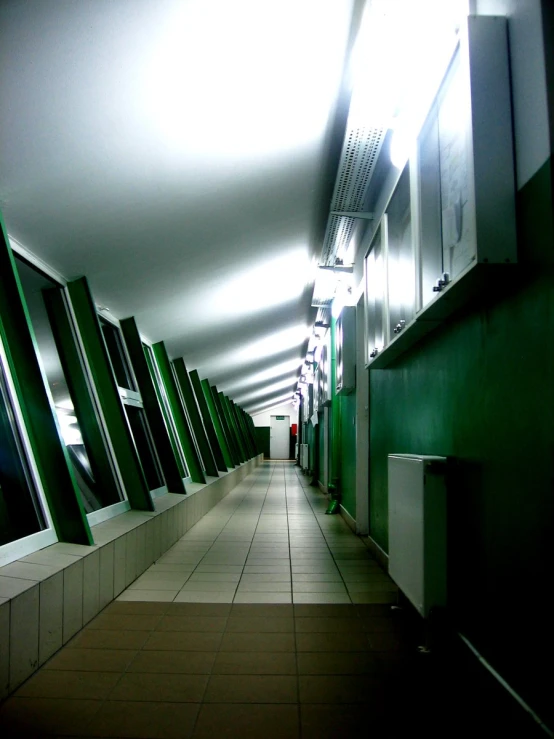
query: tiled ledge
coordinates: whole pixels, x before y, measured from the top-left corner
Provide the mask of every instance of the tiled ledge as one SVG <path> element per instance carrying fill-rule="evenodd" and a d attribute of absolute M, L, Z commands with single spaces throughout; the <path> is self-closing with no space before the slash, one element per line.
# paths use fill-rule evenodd
<path fill-rule="evenodd" d="M 167 494 L 154 499 L 155 512 L 128 511 L 93 527 L 94 546 L 57 543 L 0 568 L 0 701 L 12 692 L 128 586 L 262 462 L 263 456 L 259 455 L 217 478 L 209 478 L 207 484 L 187 484 L 188 495 Z"/>

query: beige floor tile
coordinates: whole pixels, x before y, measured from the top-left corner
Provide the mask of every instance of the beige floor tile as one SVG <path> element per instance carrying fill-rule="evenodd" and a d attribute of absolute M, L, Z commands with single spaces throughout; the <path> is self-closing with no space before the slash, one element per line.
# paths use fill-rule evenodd
<path fill-rule="evenodd" d="M 363 674 L 378 675 L 380 671 L 380 663 L 374 654 L 370 652 L 298 652 L 297 657 L 298 675 L 354 675 Z"/>
<path fill-rule="evenodd" d="M 291 589 L 291 585 L 290 581 L 278 582 L 259 581 L 257 582 L 246 581 L 242 578 L 237 591 L 238 593 L 251 592 L 271 592 L 275 593 L 282 592 L 286 592 L 290 593 Z"/>
<path fill-rule="evenodd" d="M 123 672 L 137 654 L 137 650 L 92 649 L 73 648 L 75 649 L 63 649 L 47 662 L 43 669 L 50 671 L 66 670 L 73 671 L 116 672 Z"/>
<path fill-rule="evenodd" d="M 203 582 L 213 582 L 236 583 L 240 580 L 241 574 L 239 573 L 224 573 L 196 572 L 189 578 L 188 582 L 192 583 L 200 581 Z"/>
<path fill-rule="evenodd" d="M 194 739 L 235 739 L 239 737 L 245 739 L 298 739 L 299 733 L 298 707 L 293 705 L 241 704 L 207 704 L 202 706 L 193 735 Z"/>
<path fill-rule="evenodd" d="M 240 633 L 250 632 L 257 633 L 292 633 L 294 630 L 294 620 L 291 618 L 273 617 L 239 617 L 231 615 L 227 620 L 226 631 Z"/>
<path fill-rule="evenodd" d="M 312 675 L 299 677 L 299 694 L 301 703 L 346 703 L 350 704 L 371 702 L 372 695 L 381 697 L 383 693 L 382 681 L 378 676 L 358 675 L 338 675 Z"/>
<path fill-rule="evenodd" d="M 114 601 L 104 609 L 100 615 L 163 615 L 168 609 L 168 604 L 160 602 L 143 602 L 129 603 Z"/>
<path fill-rule="evenodd" d="M 219 647 L 223 633 L 194 632 L 180 631 L 167 631 L 163 632 L 157 631 L 151 634 L 144 646 L 142 650 L 173 650 L 196 651 L 216 651 Z"/>
<path fill-rule="evenodd" d="M 296 593 L 301 593 L 305 592 L 312 593 L 341 593 L 346 594 L 347 592 L 345 585 L 341 582 L 301 582 L 293 581 L 293 591 Z"/>
<path fill-rule="evenodd" d="M 297 703 L 298 697 L 297 676 L 269 675 L 237 675 L 211 675 L 204 698 L 205 703 Z"/>
<path fill-rule="evenodd" d="M 362 652 L 371 650 L 371 646 L 365 634 L 359 633 L 296 633 L 296 647 L 298 652 Z"/>
<path fill-rule="evenodd" d="M 336 593 L 308 592 L 310 593 L 302 592 L 295 592 L 293 595 L 293 601 L 295 604 L 312 603 L 322 603 L 320 604 L 329 603 L 350 603 L 351 599 L 347 593 Z"/>
<path fill-rule="evenodd" d="M 123 614 L 102 612 L 99 616 L 89 623 L 87 629 L 127 630 L 154 630 L 161 619 L 162 613 L 142 614 Z"/>
<path fill-rule="evenodd" d="M 230 615 L 232 604 L 192 603 L 174 603 L 169 606 L 167 613 L 168 615 L 183 616 L 203 616 L 222 617 Z"/>
<path fill-rule="evenodd" d="M 293 606 L 288 604 L 233 604 L 230 615 L 234 617 L 253 618 L 291 618 L 294 614 Z"/>
<path fill-rule="evenodd" d="M 338 582 L 339 583 L 344 584 L 343 577 L 337 572 L 335 573 L 293 573 L 292 578 L 293 584 L 304 583 L 302 582 L 313 583 L 324 582 L 334 583 Z"/>
<path fill-rule="evenodd" d="M 116 672 L 94 672 L 47 670 L 40 670 L 23 685 L 16 693 L 17 697 L 78 699 L 101 700 L 106 699 L 117 683 L 120 678 L 120 674 Z"/>
<path fill-rule="evenodd" d="M 291 675 L 296 675 L 296 655 L 291 652 L 219 652 L 214 663 L 212 674 L 219 675 L 239 674 L 244 675 L 270 675 L 274 674 Z"/>
<path fill-rule="evenodd" d="M 380 592 L 376 591 L 374 592 L 352 592 L 350 595 L 352 602 L 356 604 L 395 604 L 398 600 L 398 592 Z"/>
<path fill-rule="evenodd" d="M 143 673 L 184 674 L 193 674 L 197 675 L 210 674 L 217 652 L 205 652 L 169 650 L 151 651 L 146 650 L 138 653 L 136 657 L 130 665 L 127 672 L 132 673 L 138 672 Z"/>
<path fill-rule="evenodd" d="M 176 589 L 166 590 L 168 589 L 141 590 L 137 589 L 129 589 L 124 591 L 118 596 L 117 600 L 121 602 L 136 601 L 172 602 L 179 591 Z"/>
<path fill-rule="evenodd" d="M 191 735 L 194 726 L 197 718 L 199 708 L 198 704 L 175 702 L 164 702 L 106 701 L 101 708 L 91 723 L 89 730 L 94 736 L 103 737 L 123 737 L 149 739 L 180 739 Z"/>
<path fill-rule="evenodd" d="M 323 633 L 327 632 L 342 633 L 363 633 L 364 630 L 362 620 L 357 617 L 350 618 L 346 617 L 335 617 L 317 616 L 313 617 L 296 618 L 295 623 L 295 628 L 298 633 Z"/>
<path fill-rule="evenodd" d="M 182 589 L 180 592 L 188 592 L 192 591 L 199 592 L 235 592 L 238 583 L 222 582 L 213 582 L 199 581 L 191 582 L 189 581 Z"/>
<path fill-rule="evenodd" d="M 175 598 L 174 602 L 179 603 L 232 603 L 235 596 L 235 590 L 231 591 L 220 592 L 210 591 L 180 591 Z"/>
<path fill-rule="evenodd" d="M 234 652 L 258 652 L 262 651 L 277 652 L 294 652 L 295 646 L 295 638 L 293 633 L 239 633 L 225 632 L 219 648 L 221 652 L 233 651 Z"/>
<path fill-rule="evenodd" d="M 158 674 L 133 672 L 124 674 L 110 696 L 110 700 L 136 701 L 201 702 L 209 679 L 207 675 L 187 675 L 171 673 L 167 674 L 160 673 Z"/>
<path fill-rule="evenodd" d="M 111 649 L 136 650 L 142 648 L 151 632 L 149 631 L 136 631 L 92 629 L 84 629 L 75 636 L 65 647 L 69 649 L 79 648 L 86 649 Z"/>
<path fill-rule="evenodd" d="M 227 620 L 226 616 L 172 615 L 165 615 L 162 619 L 158 626 L 157 631 L 173 631 L 196 632 L 224 632 Z"/>
<path fill-rule="evenodd" d="M 241 591 L 236 594 L 232 603 L 292 603 L 292 597 L 290 592 L 265 592 Z"/>

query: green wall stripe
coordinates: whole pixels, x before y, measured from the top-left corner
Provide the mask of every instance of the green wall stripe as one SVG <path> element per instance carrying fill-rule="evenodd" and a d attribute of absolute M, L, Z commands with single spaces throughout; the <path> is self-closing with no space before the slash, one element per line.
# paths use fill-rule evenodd
<path fill-rule="evenodd" d="M 120 325 L 138 385 L 142 400 L 145 413 L 160 463 L 163 475 L 168 491 L 177 494 L 187 494 L 173 450 L 147 361 L 142 342 L 134 317 L 130 317 L 121 321 Z"/>
<path fill-rule="evenodd" d="M 182 399 L 187 410 L 188 414 L 202 458 L 207 475 L 218 477 L 219 475 L 217 467 L 202 420 L 188 373 L 183 358 L 177 358 L 172 361 L 175 372 L 176 379 L 182 395 Z"/>
<path fill-rule="evenodd" d="M 76 415 L 97 487 L 96 492 L 103 507 L 120 501 L 120 493 L 109 454 L 106 445 L 106 440 L 91 395 L 91 390 L 76 342 L 74 331 L 68 312 L 65 292 L 61 287 L 43 290 L 43 297 L 66 380 L 74 406 Z"/>
<path fill-rule="evenodd" d="M 80 499 L 76 483 L 71 472 L 66 451 L 60 436 L 35 350 L 36 343 L 15 263 L 1 215 L 2 243 L 0 247 L 0 332 L 10 372 L 48 505 L 57 535 L 61 541 L 85 544 L 93 544 L 89 526 Z"/>
<path fill-rule="evenodd" d="M 68 288 L 81 336 L 112 445 L 130 505 L 133 509 L 151 511 L 155 509 L 126 418 L 125 413 L 108 356 L 95 306 L 86 276 L 68 283 Z"/>
<path fill-rule="evenodd" d="M 210 445 L 218 470 L 226 473 L 227 467 L 218 436 L 202 387 L 197 370 L 191 370 L 189 374 L 193 390 L 203 421 Z"/>
<path fill-rule="evenodd" d="M 229 442 L 214 399 L 212 390 L 207 379 L 203 379 L 201 383 L 202 390 L 215 428 L 227 468 L 232 469 L 235 465 Z"/>
<path fill-rule="evenodd" d="M 188 469 L 193 482 L 207 483 L 196 448 L 187 416 L 184 409 L 168 355 L 165 347 L 164 342 L 157 342 L 152 347 L 162 379 L 174 421 L 184 453 Z"/>

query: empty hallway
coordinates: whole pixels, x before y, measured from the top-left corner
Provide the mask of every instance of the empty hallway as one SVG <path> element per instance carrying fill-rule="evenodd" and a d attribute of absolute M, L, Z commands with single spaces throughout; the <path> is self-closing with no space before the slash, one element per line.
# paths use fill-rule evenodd
<path fill-rule="evenodd" d="M 406 608 L 391 608 L 397 601 L 396 588 L 339 516 L 325 516 L 327 500 L 292 464 L 266 462 L 235 488 L 166 553 L 7 700 L 0 710 L 0 725 L 5 737 L 121 737 L 151 739 L 234 737 L 323 739 L 337 737 L 400 737 L 422 734 L 433 737 L 540 736 L 532 723 L 523 720 L 497 688 L 456 650 L 443 643 L 433 655 L 422 655 L 416 650 L 423 638 L 420 621 Z"/>

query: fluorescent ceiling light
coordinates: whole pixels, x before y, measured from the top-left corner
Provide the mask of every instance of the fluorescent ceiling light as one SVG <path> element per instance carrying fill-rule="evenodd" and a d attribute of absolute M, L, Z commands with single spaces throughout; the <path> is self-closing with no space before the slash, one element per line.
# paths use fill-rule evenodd
<path fill-rule="evenodd" d="M 325 127 L 340 80 L 348 20 L 337 2 L 336 11 L 320 12 L 320 0 L 282 0 L 277 4 L 262 3 L 258 0 L 189 0 L 172 3 L 164 27 L 151 29 L 156 38 L 152 54 L 138 74 L 139 105 L 159 137 L 166 140 L 171 151 L 184 151 L 199 158 L 257 159 L 312 145 Z"/>
<path fill-rule="evenodd" d="M 396 129 L 396 142 L 392 148 L 395 165 L 402 167 L 407 158 L 406 149 L 417 134 L 448 64 L 455 46 L 458 28 L 470 10 L 468 0 L 372 0 L 366 11 L 353 54 L 353 92 L 348 123 L 349 127 L 370 125 Z"/>

